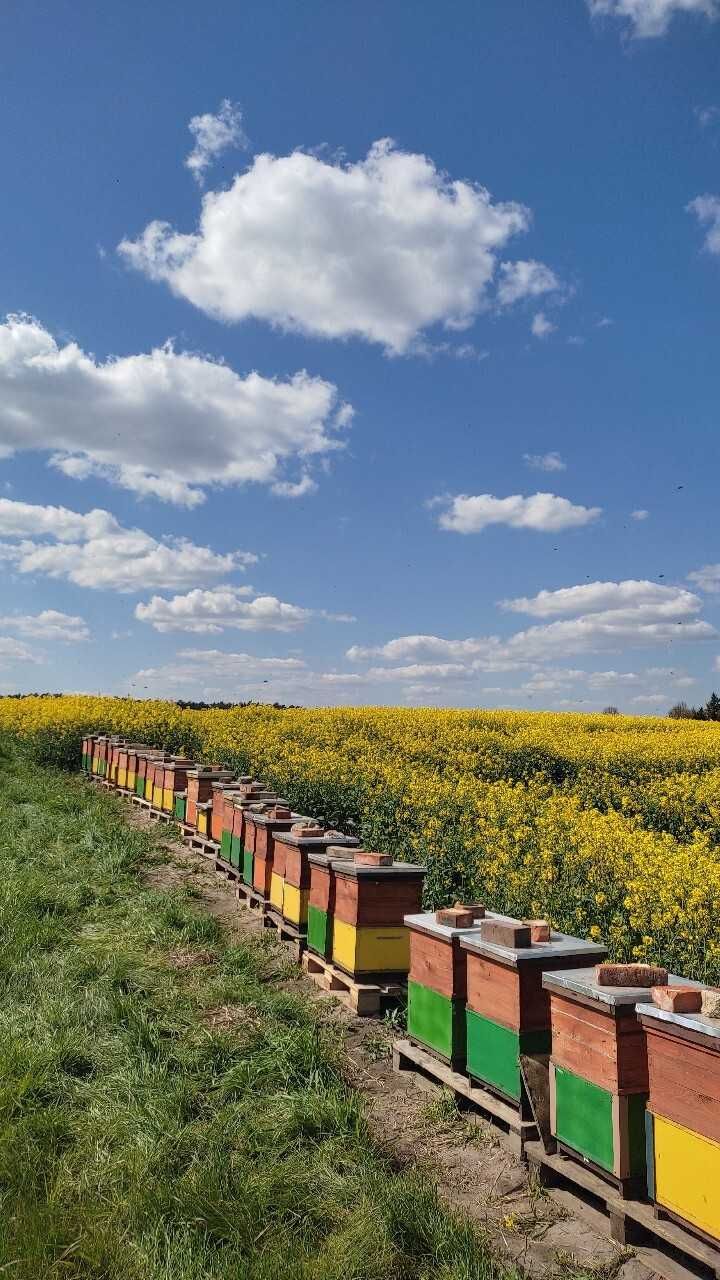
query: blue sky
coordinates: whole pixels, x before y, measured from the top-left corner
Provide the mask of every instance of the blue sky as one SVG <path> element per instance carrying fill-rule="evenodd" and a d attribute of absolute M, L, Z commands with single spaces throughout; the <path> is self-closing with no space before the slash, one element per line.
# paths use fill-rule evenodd
<path fill-rule="evenodd" d="M 279 1 L 115 7 L 25 0 L 0 15 L 0 63 L 6 111 L 0 149 L 5 194 L 0 211 L 0 690 L 51 689 L 321 703 L 400 703 L 664 711 L 676 699 L 704 700 L 719 677 L 720 555 L 717 538 L 717 319 L 720 296 L 720 2 L 716 0 L 459 0 L 451 5 Z"/>

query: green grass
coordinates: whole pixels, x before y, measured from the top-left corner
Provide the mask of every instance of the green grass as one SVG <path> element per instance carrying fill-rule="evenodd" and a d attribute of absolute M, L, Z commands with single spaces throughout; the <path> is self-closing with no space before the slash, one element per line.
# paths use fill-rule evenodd
<path fill-rule="evenodd" d="M 144 884 L 140 869 L 161 856 L 156 835 L 126 826 L 117 800 L 73 778 L 32 766 L 20 755 L 8 753 L 0 763 L 0 1273 L 16 1280 L 215 1280 L 415 1280 L 500 1280 L 510 1273 L 492 1261 L 484 1238 L 469 1222 L 443 1208 L 427 1177 L 397 1170 L 369 1136 L 360 1099 L 342 1080 L 337 1027 L 298 991 L 288 993 L 282 956 L 261 940 L 230 944 L 212 917 L 201 914 L 189 895 L 152 890 Z M 200 963 L 179 967 L 173 960 L 194 950 Z"/>

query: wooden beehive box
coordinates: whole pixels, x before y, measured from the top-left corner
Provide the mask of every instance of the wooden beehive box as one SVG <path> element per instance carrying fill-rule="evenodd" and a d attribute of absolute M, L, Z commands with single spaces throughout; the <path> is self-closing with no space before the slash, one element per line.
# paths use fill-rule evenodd
<path fill-rule="evenodd" d="M 249 807 L 245 815 L 245 853 L 252 854 L 253 868 L 253 888 L 268 900 L 268 905 L 278 912 L 282 913 L 285 864 L 285 846 L 277 846 L 274 836 L 279 832 L 288 830 L 302 816 L 293 812 L 283 800 L 277 799 L 264 805 L 261 812 Z"/>
<path fill-rule="evenodd" d="M 230 782 L 233 776 L 232 771 L 223 769 L 218 766 L 205 766 L 197 765 L 193 768 L 188 770 L 187 779 L 187 799 L 185 820 L 187 825 L 195 827 L 197 823 L 197 817 L 196 808 L 199 803 L 204 803 L 212 798 L 212 782 Z"/>
<path fill-rule="evenodd" d="M 332 873 L 335 880 L 335 899 L 333 919 L 333 962 L 352 976 L 386 978 L 392 976 L 406 977 L 409 967 L 409 932 L 404 922 L 404 916 L 418 912 L 421 904 L 425 867 L 397 861 L 387 865 L 366 865 L 350 860 L 333 863 Z M 355 858 L 365 856 L 364 851 L 358 849 Z"/>
<path fill-rule="evenodd" d="M 126 786 L 127 790 L 137 792 L 137 784 L 138 768 L 140 753 L 152 750 L 147 744 L 133 743 L 128 745 L 127 750 L 127 765 Z"/>
<path fill-rule="evenodd" d="M 405 924 L 409 930 L 410 960 L 408 984 L 407 1028 L 409 1037 L 429 1048 L 460 1071 L 464 1068 L 466 1051 L 467 952 L 460 947 L 462 937 L 478 935 L 480 919 L 474 920 L 472 925 L 457 927 L 438 922 L 436 912 L 405 915 Z"/>
<path fill-rule="evenodd" d="M 282 913 L 284 919 L 302 930 L 309 929 L 309 907 L 311 876 L 310 856 L 326 853 L 329 848 L 342 849 L 346 858 L 348 851 L 358 846 L 360 842 L 355 838 L 346 836 L 334 831 L 326 831 L 318 824 L 315 835 L 307 834 L 312 828 L 305 827 L 305 832 L 289 830 L 275 832 L 274 840 L 276 853 L 280 846 L 284 846 L 285 856 Z M 293 826 L 301 827 L 303 823 L 297 823 Z"/>
<path fill-rule="evenodd" d="M 251 806 L 259 804 L 270 804 L 278 798 L 259 781 L 254 783 L 244 793 L 236 796 L 233 803 L 234 807 L 230 858 L 231 864 L 240 870 L 242 881 L 252 888 L 253 878 L 254 829 L 252 833 L 251 847 L 246 849 L 246 840 L 247 830 L 246 815 Z"/>
<path fill-rule="evenodd" d="M 166 763 L 173 761 L 173 756 L 168 752 L 164 752 L 151 763 L 149 771 L 150 787 L 151 794 L 148 796 L 148 790 L 146 786 L 146 798 L 150 799 L 154 809 L 162 811 L 163 807 L 164 779 Z"/>
<path fill-rule="evenodd" d="M 92 764 L 95 736 L 92 734 L 86 734 L 82 740 L 81 766 L 83 771 L 87 773 L 92 773 Z"/>
<path fill-rule="evenodd" d="M 174 813 L 174 801 L 175 793 L 185 791 L 187 786 L 187 777 L 188 769 L 194 767 L 194 761 L 189 758 L 181 756 L 175 756 L 164 764 L 162 787 L 162 808 L 165 813 Z"/>
<path fill-rule="evenodd" d="M 636 1012 L 638 1004 L 648 1002 L 648 987 L 598 986 L 594 967 L 546 973 L 542 982 L 551 1002 L 552 1055 L 550 1066 L 551 1129 L 561 1148 L 576 1154 L 633 1193 L 644 1192 L 646 1178 L 645 1109 L 648 1093 L 648 1066 L 646 1038 Z M 681 981 L 671 975 L 668 982 L 674 985 Z"/>
<path fill-rule="evenodd" d="M 310 883 L 309 887 L 307 943 L 310 949 L 328 960 L 332 958 L 334 909 L 335 905 L 335 886 L 334 863 L 347 861 L 347 850 L 340 841 L 334 838 L 325 851 L 312 852 L 309 856 Z"/>
<path fill-rule="evenodd" d="M 228 782 L 224 781 L 213 781 L 211 790 L 212 794 L 211 837 L 222 847 L 223 830 L 227 828 L 228 834 L 225 844 L 227 856 L 225 860 L 229 861 L 229 844 L 232 828 L 232 815 L 231 802 L 226 812 L 225 799 L 228 795 L 230 800 L 251 780 L 243 777 L 236 777 Z M 223 827 L 227 816 L 229 823 L 228 828 Z"/>
<path fill-rule="evenodd" d="M 467 1002 L 466 1021 L 468 1073 L 512 1102 L 522 1103 L 523 1096 L 519 1055 L 548 1054 L 550 1049 L 550 1018 L 549 995 L 543 988 L 544 970 L 576 967 L 583 962 L 603 960 L 607 952 L 603 946 L 551 930 L 549 942 L 512 947 L 489 940 L 489 935 L 501 918 L 488 918 L 479 935 L 462 939 L 459 946 L 467 952 Z M 522 922 L 505 919 L 511 925 L 519 926 Z"/>
<path fill-rule="evenodd" d="M 94 743 L 93 772 L 100 777 L 105 777 L 108 740 L 107 735 L 100 734 L 96 736 Z"/>
<path fill-rule="evenodd" d="M 649 1003 L 638 1003 L 636 1011 L 646 1036 L 649 1076 L 649 1093 L 646 1116 L 648 1194 L 656 1205 L 711 1241 L 716 1247 L 720 1241 L 720 1019 L 707 1017 L 699 1013 L 668 1013 Z"/>

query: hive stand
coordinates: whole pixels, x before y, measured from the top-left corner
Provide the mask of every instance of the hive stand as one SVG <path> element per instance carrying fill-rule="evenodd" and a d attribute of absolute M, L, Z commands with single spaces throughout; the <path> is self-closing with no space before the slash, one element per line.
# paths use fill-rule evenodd
<path fill-rule="evenodd" d="M 345 973 L 336 965 L 307 948 L 302 955 L 302 965 L 305 972 L 321 990 L 339 999 L 358 1016 L 378 1016 L 387 1008 L 402 1002 L 406 993 L 406 987 L 404 983 L 387 982 L 383 983 L 373 983 L 355 980 Z"/>

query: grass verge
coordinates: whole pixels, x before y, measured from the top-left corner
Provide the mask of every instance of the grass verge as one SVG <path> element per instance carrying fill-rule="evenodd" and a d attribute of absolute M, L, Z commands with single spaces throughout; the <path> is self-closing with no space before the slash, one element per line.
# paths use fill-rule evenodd
<path fill-rule="evenodd" d="M 511 1273 L 492 1259 L 485 1239 L 472 1224 L 444 1208 L 426 1177 L 396 1170 L 368 1134 L 359 1097 L 343 1082 L 337 1033 L 316 1006 L 282 982 L 284 964 L 272 945 L 251 939 L 233 942 L 183 894 L 148 889 L 140 871 L 162 855 L 156 834 L 127 826 L 118 800 L 73 778 L 32 766 L 22 755 L 3 748 L 0 771 L 0 1273 L 16 1280 L 221 1280 L 507 1280 Z"/>

